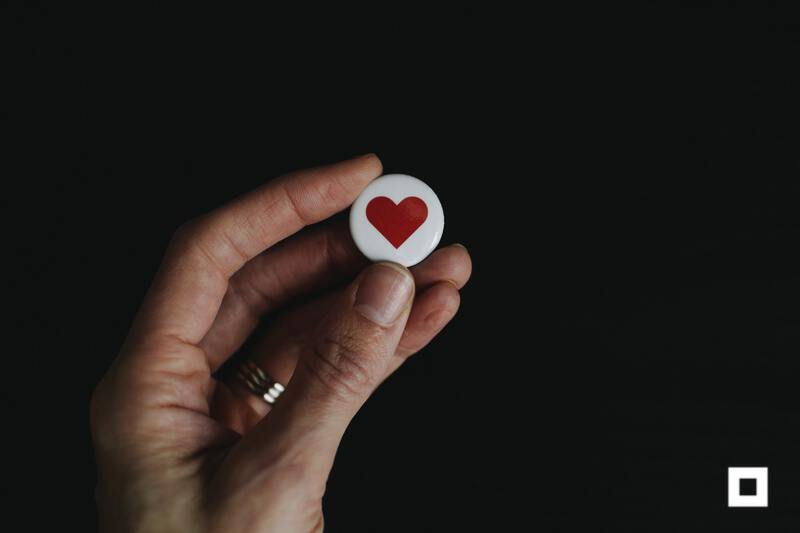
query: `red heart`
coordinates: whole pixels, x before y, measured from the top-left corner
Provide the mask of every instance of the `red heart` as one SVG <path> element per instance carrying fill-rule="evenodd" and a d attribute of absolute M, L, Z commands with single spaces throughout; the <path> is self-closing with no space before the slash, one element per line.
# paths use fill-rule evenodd
<path fill-rule="evenodd" d="M 402 200 L 399 204 L 395 204 L 390 198 L 379 196 L 372 199 L 366 207 L 366 216 L 369 221 L 395 248 L 399 248 L 424 222 L 427 218 L 428 210 L 424 201 L 417 197 L 408 197 Z"/>

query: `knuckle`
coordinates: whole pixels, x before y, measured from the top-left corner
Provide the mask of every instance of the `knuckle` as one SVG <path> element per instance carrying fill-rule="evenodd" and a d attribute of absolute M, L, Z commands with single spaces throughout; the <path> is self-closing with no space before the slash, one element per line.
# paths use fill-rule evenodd
<path fill-rule="evenodd" d="M 197 232 L 198 227 L 199 223 L 197 218 L 194 218 L 184 222 L 178 227 L 174 233 L 173 240 L 180 241 L 184 240 L 189 238 Z"/>
<path fill-rule="evenodd" d="M 192 219 L 181 224 L 173 234 L 170 243 L 170 248 L 178 250 L 185 250 L 189 246 L 199 233 L 199 224 L 198 219 Z"/>
<path fill-rule="evenodd" d="M 208 233 L 213 223 L 210 214 L 200 216 L 190 219 L 182 223 L 173 234 L 172 241 L 173 245 L 184 246 L 190 244 Z"/>
<path fill-rule="evenodd" d="M 367 341 L 351 334 L 342 334 L 335 336 L 325 336 L 314 344 L 312 350 L 311 369 L 324 386 L 335 393 L 349 396 L 363 394 L 371 389 L 375 375 L 371 358 L 371 350 Z"/>

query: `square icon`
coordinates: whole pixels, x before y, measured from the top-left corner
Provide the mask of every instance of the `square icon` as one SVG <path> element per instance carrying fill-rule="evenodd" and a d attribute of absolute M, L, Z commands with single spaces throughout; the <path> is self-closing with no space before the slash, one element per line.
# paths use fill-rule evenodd
<path fill-rule="evenodd" d="M 753 496 L 757 495 L 757 480 L 754 478 L 740 478 L 739 483 L 739 496 Z"/>
<path fill-rule="evenodd" d="M 728 467 L 728 507 L 768 507 L 768 467 Z"/>

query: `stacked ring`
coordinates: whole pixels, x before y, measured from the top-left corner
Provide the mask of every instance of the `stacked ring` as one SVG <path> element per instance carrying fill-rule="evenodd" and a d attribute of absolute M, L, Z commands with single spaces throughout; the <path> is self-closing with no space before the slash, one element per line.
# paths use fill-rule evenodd
<path fill-rule="evenodd" d="M 239 368 L 237 374 L 238 379 L 254 394 L 260 397 L 270 405 L 274 405 L 278 398 L 285 389 L 285 387 L 270 376 L 259 367 L 252 360 L 246 360 Z"/>

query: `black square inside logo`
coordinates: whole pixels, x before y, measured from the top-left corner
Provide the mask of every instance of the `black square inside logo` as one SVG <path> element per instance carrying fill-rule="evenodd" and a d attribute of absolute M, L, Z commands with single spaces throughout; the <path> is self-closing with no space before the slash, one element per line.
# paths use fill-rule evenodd
<path fill-rule="evenodd" d="M 741 478 L 739 481 L 739 496 L 755 496 L 757 493 L 757 480 L 754 478 Z"/>

